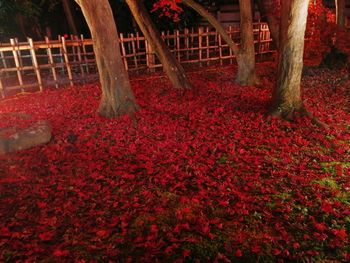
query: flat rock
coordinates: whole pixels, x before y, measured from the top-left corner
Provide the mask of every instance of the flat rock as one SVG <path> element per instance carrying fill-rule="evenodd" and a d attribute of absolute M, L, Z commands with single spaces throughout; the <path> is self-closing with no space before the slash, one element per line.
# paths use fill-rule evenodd
<path fill-rule="evenodd" d="M 14 133 L 7 137 L 0 135 L 0 154 L 3 155 L 9 153 L 27 149 L 40 145 L 47 143 L 51 140 L 51 126 L 49 122 L 45 120 L 39 121 L 29 127 L 25 129 L 20 130 Z"/>

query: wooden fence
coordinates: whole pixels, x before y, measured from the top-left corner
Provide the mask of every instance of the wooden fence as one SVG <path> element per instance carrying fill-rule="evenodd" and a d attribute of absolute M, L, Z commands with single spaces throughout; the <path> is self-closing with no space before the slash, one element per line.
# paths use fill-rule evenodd
<path fill-rule="evenodd" d="M 0 43 L 0 94 L 3 98 L 18 92 L 42 91 L 45 87 L 56 87 L 77 84 L 97 80 L 97 69 L 93 49 L 93 43 L 91 39 L 85 39 L 81 37 L 71 36 L 70 40 L 60 36 L 58 40 L 50 40 L 45 37 L 45 41 L 33 42 L 32 38 L 20 43 L 15 39 L 11 39 L 10 43 Z M 178 60 L 182 63 L 191 63 L 208 64 L 213 61 L 224 63 L 225 61 L 232 62 L 234 55 L 227 45 L 215 31 L 208 27 L 201 27 L 196 29 L 186 29 L 182 31 L 162 32 L 162 37 Z M 139 33 L 124 35 L 120 33 L 121 50 L 125 68 L 130 71 L 153 71 L 162 66 L 148 42 Z M 254 29 L 256 54 L 261 55 L 272 52 L 270 32 L 266 23 L 256 23 Z M 239 44 L 240 36 L 239 28 L 228 27 L 228 33 L 235 42 Z"/>

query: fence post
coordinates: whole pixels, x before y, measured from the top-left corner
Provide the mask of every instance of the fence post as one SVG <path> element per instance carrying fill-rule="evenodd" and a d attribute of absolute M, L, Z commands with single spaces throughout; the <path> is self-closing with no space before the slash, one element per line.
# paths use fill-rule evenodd
<path fill-rule="evenodd" d="M 64 62 L 64 52 L 62 47 L 61 45 L 59 49 L 60 52 L 59 57 L 60 55 L 59 61 L 60 59 L 60 69 L 62 74 L 65 75 Z M 61 35 L 58 35 L 58 40 L 61 44 L 62 40 L 62 39 Z"/>
<path fill-rule="evenodd" d="M 199 59 L 200 65 L 202 65 L 201 60 L 202 62 L 202 37 L 203 29 L 204 28 L 200 27 L 198 29 L 198 45 L 199 55 Z"/>
<path fill-rule="evenodd" d="M 139 32 L 136 32 L 136 38 L 137 42 L 136 40 L 137 50 L 140 50 L 140 40 L 139 42 L 140 39 Z"/>
<path fill-rule="evenodd" d="M 36 56 L 36 52 L 35 52 L 33 40 L 32 38 L 29 38 L 27 39 L 30 47 L 30 51 L 33 67 L 34 65 L 34 70 L 36 74 L 37 79 L 40 91 L 44 90 L 43 89 L 42 80 L 38 63 Z"/>
<path fill-rule="evenodd" d="M 73 42 L 72 49 L 72 53 L 73 59 L 70 59 L 70 61 L 76 62 L 76 48 Z M 74 36 L 72 33 L 70 36 L 70 40 L 73 41 L 75 40 Z M 69 58 L 69 53 L 68 56 Z"/>
<path fill-rule="evenodd" d="M 18 58 L 20 67 L 23 68 L 23 63 L 21 51 L 19 47 L 20 47 L 18 40 L 18 38 L 14 38 L 15 42 L 15 44 L 18 48 L 17 49 Z"/>
<path fill-rule="evenodd" d="M 127 47 L 127 52 L 129 55 L 132 49 L 132 41 L 128 41 L 127 44 L 128 44 Z M 129 32 L 127 35 L 127 38 L 131 39 L 129 38 L 131 38 L 131 34 Z"/>
<path fill-rule="evenodd" d="M 150 72 L 154 72 L 155 71 L 154 66 L 155 63 L 154 58 L 153 51 L 151 46 L 145 38 L 146 55 L 146 62 L 147 66 L 150 71 Z"/>
<path fill-rule="evenodd" d="M 3 51 L 0 51 L 0 55 L 2 63 L 4 68 L 7 68 L 7 65 L 4 53 Z"/>
<path fill-rule="evenodd" d="M 1 76 L 2 72 L 0 72 L 0 89 L 1 97 L 4 98 L 5 97 L 3 85 L 2 86 Z"/>
<path fill-rule="evenodd" d="M 54 60 L 52 54 L 49 38 L 46 35 L 45 37 L 45 41 L 47 45 L 47 49 L 46 49 L 48 57 L 48 61 L 50 65 L 51 73 L 52 71 L 53 78 L 55 82 L 55 87 L 58 88 L 58 83 L 56 71 L 55 66 Z"/>
<path fill-rule="evenodd" d="M 191 29 L 190 40 L 191 38 L 191 46 L 194 47 L 194 36 L 195 34 L 193 26 Z M 191 49 L 191 55 L 193 55 L 194 51 L 194 49 Z"/>
<path fill-rule="evenodd" d="M 82 44 L 83 55 L 85 63 L 85 69 L 87 74 L 89 74 L 89 68 L 88 61 L 86 53 L 87 52 L 86 49 L 85 44 L 84 37 L 81 33 L 80 37 Z"/>
<path fill-rule="evenodd" d="M 132 43 L 131 41 L 132 47 L 132 48 L 134 63 L 135 69 L 139 68 L 138 67 L 137 57 L 137 53 L 138 51 L 136 50 L 135 43 L 135 38 L 133 33 L 131 33 Z"/>
<path fill-rule="evenodd" d="M 264 32 L 263 30 L 264 34 L 263 32 L 264 36 L 264 40 L 268 40 L 267 42 L 263 41 L 265 42 L 264 47 L 264 53 L 267 49 L 267 51 L 270 51 L 271 39 L 271 33 L 267 25 L 265 23 L 264 28 Z"/>
<path fill-rule="evenodd" d="M 261 54 L 262 48 L 262 40 L 261 42 L 262 38 L 261 40 L 262 36 L 262 25 L 260 21 L 259 20 L 259 24 L 258 31 L 259 29 L 258 34 L 258 53 Z"/>
<path fill-rule="evenodd" d="M 232 50 L 229 46 L 229 51 L 230 61 L 231 65 L 233 62 L 233 58 L 232 60 L 233 54 Z M 232 26 L 229 26 L 229 30 L 228 28 L 229 32 L 228 33 L 231 39 L 232 39 Z"/>
<path fill-rule="evenodd" d="M 184 31 L 185 42 L 186 54 L 186 60 L 189 60 L 189 45 L 190 47 L 189 42 L 189 29 L 185 28 Z"/>
<path fill-rule="evenodd" d="M 207 63 L 205 64 L 209 65 L 210 51 L 210 45 L 209 41 L 210 43 L 209 32 L 209 27 L 206 27 L 206 53 Z"/>
<path fill-rule="evenodd" d="M 124 64 L 126 70 L 129 70 L 127 61 L 126 52 L 124 38 L 123 33 L 120 33 L 120 42 L 122 54 L 122 57 Z"/>
<path fill-rule="evenodd" d="M 17 74 L 18 79 L 21 91 L 21 92 L 25 91 L 23 89 L 23 79 L 22 77 L 20 64 L 17 51 L 16 50 L 16 44 L 15 39 L 10 39 L 10 43 L 12 47 L 12 50 L 15 63 Z"/>
<path fill-rule="evenodd" d="M 175 36 L 174 36 L 176 39 L 176 46 L 177 54 L 177 58 L 180 63 L 181 60 L 181 55 L 180 51 L 181 47 L 180 46 L 180 35 L 179 30 L 175 30 Z"/>
<path fill-rule="evenodd" d="M 150 67 L 149 52 L 148 47 L 148 43 L 146 39 L 145 40 L 145 44 L 146 58 L 146 64 L 148 70 Z"/>
<path fill-rule="evenodd" d="M 83 64 L 81 52 L 81 44 L 80 44 L 81 42 L 79 38 L 77 37 L 79 36 L 74 36 L 74 40 L 76 41 L 77 45 L 77 54 L 79 66 L 81 74 L 83 78 L 83 82 L 85 83 L 85 77 L 84 79 L 85 74 L 83 66 Z"/>
<path fill-rule="evenodd" d="M 0 51 L 1 60 L 4 68 L 7 69 L 8 67 L 6 60 L 5 53 L 2 51 Z M 6 71 L 5 75 L 7 76 L 8 74 Z"/>
<path fill-rule="evenodd" d="M 256 52 L 255 53 L 261 62 L 262 57 L 262 53 L 264 42 L 262 40 L 262 34 L 263 32 L 261 26 L 262 25 L 259 19 L 258 24 L 258 34 L 257 45 L 257 49 L 255 49 Z"/>
<path fill-rule="evenodd" d="M 167 44 L 169 47 L 170 48 L 171 48 L 170 39 L 170 34 L 169 30 L 167 30 L 166 35 L 166 40 Z M 175 41 L 173 41 L 174 47 L 175 45 L 175 43 L 174 45 Z"/>
<path fill-rule="evenodd" d="M 221 65 L 223 65 L 222 52 L 222 39 L 220 34 L 216 33 L 218 36 L 219 53 L 220 66 Z"/>
<path fill-rule="evenodd" d="M 67 51 L 66 42 L 64 37 L 61 37 L 62 45 L 63 54 L 66 67 L 67 71 L 70 84 L 70 86 L 71 86 L 75 85 L 73 84 L 73 80 L 72 73 L 70 65 Z"/>

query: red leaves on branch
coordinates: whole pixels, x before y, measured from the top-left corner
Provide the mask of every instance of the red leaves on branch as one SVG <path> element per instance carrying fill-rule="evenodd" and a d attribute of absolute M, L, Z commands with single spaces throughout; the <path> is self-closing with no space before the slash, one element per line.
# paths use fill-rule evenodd
<path fill-rule="evenodd" d="M 309 59 L 322 59 L 326 53 L 330 51 L 331 47 L 335 47 L 341 50 L 348 50 L 349 47 L 348 42 L 349 37 L 350 39 L 350 34 L 348 30 L 340 28 L 336 25 L 336 16 L 334 10 L 328 8 L 324 5 L 322 0 L 314 0 L 310 1 L 306 32 L 305 39 L 306 37 L 305 46 L 305 57 Z"/>
<path fill-rule="evenodd" d="M 165 16 L 170 18 L 175 22 L 179 21 L 180 19 L 180 13 L 184 10 L 178 5 L 183 1 L 181 0 L 158 0 L 155 4 L 154 2 L 153 9 L 152 8 L 151 12 L 159 11 L 159 17 Z"/>
<path fill-rule="evenodd" d="M 336 81 L 344 72 L 317 71 L 303 79 L 304 97 L 309 110 L 332 127 L 328 132 L 313 126 L 308 119 L 299 118 L 294 122 L 287 122 L 276 119 L 267 120 L 264 116 L 268 107 L 273 82 L 269 65 L 258 67 L 264 85 L 260 87 L 240 87 L 233 84 L 234 67 L 207 68 L 200 72 L 189 73 L 195 88 L 192 92 L 172 90 L 164 79 L 132 79 L 132 85 L 141 108 L 133 120 L 126 116 L 116 119 L 104 119 L 96 116 L 100 88 L 93 85 L 51 91 L 0 101 L 0 113 L 21 112 L 31 114 L 34 120 L 47 119 L 53 124 L 53 140 L 44 146 L 0 157 L 0 261 L 9 262 L 58 261 L 62 262 L 133 261 L 152 262 L 213 261 L 227 262 L 241 260 L 275 259 L 289 261 L 326 258 L 346 261 L 349 256 L 349 188 L 349 148 L 340 146 L 350 144 L 350 119 L 345 85 Z M 22 126 L 21 120 L 9 116 L 0 118 L 2 128 L 16 122 Z"/>

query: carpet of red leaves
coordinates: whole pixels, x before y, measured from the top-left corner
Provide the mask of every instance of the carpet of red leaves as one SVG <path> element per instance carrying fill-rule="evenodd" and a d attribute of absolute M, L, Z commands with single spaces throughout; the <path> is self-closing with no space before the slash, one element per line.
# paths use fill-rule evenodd
<path fill-rule="evenodd" d="M 350 87 L 344 73 L 317 69 L 309 69 L 302 83 L 306 107 L 322 121 L 330 125 L 329 131 L 313 126 L 308 119 L 298 118 L 294 123 L 265 117 L 274 80 L 269 64 L 259 64 L 258 72 L 262 77 L 262 87 L 241 87 L 234 84 L 234 66 L 211 67 L 189 74 L 194 86 L 193 91 L 178 91 L 171 88 L 167 80 L 157 75 L 132 79 L 132 85 L 141 108 L 134 120 L 127 116 L 116 119 L 103 119 L 96 114 L 100 93 L 98 85 L 89 85 L 22 96 L 0 101 L 0 128 L 17 123 L 19 127 L 40 119 L 48 119 L 53 125 L 53 139 L 47 145 L 0 157 L 0 261 L 18 262 L 103 262 L 112 261 L 131 262 L 135 261 L 150 262 L 214 261 L 219 262 L 330 259 L 350 261 L 350 151 Z M 15 116 L 2 113 L 17 112 L 31 114 L 34 118 L 26 121 Z"/>

